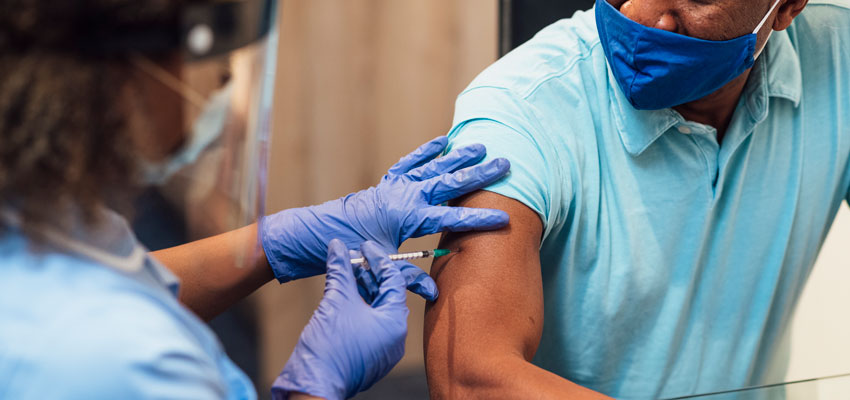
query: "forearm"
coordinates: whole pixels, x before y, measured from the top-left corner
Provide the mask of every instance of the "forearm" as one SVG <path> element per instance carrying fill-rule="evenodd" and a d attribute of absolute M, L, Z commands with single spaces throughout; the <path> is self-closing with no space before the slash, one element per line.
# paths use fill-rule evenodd
<path fill-rule="evenodd" d="M 180 300 L 202 318 L 208 321 L 273 279 L 274 276 L 258 240 L 257 225 L 254 224 L 237 230 L 169 249 L 151 253 L 181 279 Z"/>

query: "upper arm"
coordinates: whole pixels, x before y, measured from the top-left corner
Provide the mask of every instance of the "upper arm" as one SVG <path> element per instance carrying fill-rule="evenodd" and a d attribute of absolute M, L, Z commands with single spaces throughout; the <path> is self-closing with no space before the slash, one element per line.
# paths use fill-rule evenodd
<path fill-rule="evenodd" d="M 476 233 L 448 233 L 442 238 L 441 248 L 460 249 L 459 253 L 436 260 L 432 267 L 432 273 L 440 289 L 440 298 L 427 308 L 425 316 L 425 344 L 427 373 L 433 396 L 441 397 L 440 390 L 450 390 L 451 382 L 465 384 L 466 372 L 488 370 L 498 367 L 503 357 L 520 358 L 529 362 L 534 355 L 541 336 L 543 323 L 543 300 L 539 253 L 543 225 L 537 212 L 517 201 L 491 192 L 481 191 L 466 197 L 453 204 L 459 206 L 503 209 L 511 216 L 510 224 L 502 230 Z M 480 382 L 481 375 L 472 379 Z"/>
<path fill-rule="evenodd" d="M 564 204 L 568 204 L 573 192 L 571 170 L 565 167 L 573 157 L 563 150 L 552 137 L 555 132 L 562 141 L 572 137 L 568 127 L 546 128 L 535 117 L 539 111 L 509 90 L 493 88 L 479 88 L 465 92 L 459 97 L 454 125 L 449 134 L 450 148 L 478 143 L 486 145 L 487 154 L 484 162 L 500 157 L 508 159 L 511 164 L 510 173 L 506 178 L 489 186 L 487 190 L 515 200 L 537 214 L 543 225 L 543 237 L 558 224 L 564 213 Z"/>
<path fill-rule="evenodd" d="M 542 334 L 543 322 L 543 290 L 540 260 L 541 243 L 563 220 L 573 193 L 571 152 L 555 144 L 552 134 L 557 133 L 558 140 L 573 140 L 567 125 L 548 130 L 540 121 L 538 110 L 521 97 L 506 89 L 483 87 L 467 91 L 459 97 L 453 128 L 449 134 L 452 147 L 480 143 L 486 146 L 488 159 L 505 156 L 511 163 L 510 175 L 484 190 L 455 201 L 454 206 L 502 209 L 510 215 L 510 224 L 504 229 L 488 232 L 449 233 L 442 238 L 441 248 L 460 249 L 458 253 L 436 260 L 431 270 L 440 290 L 440 297 L 425 310 L 425 351 L 429 388 L 433 398 L 451 398 L 473 396 L 484 398 L 561 398 L 566 393 L 583 393 L 582 389 L 558 376 L 531 364 Z"/>

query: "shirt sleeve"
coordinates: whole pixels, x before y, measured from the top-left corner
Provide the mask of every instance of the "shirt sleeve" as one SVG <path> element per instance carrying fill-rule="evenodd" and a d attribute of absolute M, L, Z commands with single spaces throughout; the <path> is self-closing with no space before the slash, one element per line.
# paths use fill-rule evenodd
<path fill-rule="evenodd" d="M 70 314 L 58 319 L 56 325 L 44 336 L 40 355 L 35 359 L 27 381 L 32 383 L 25 398 L 134 399 L 225 399 L 228 394 L 227 385 L 215 361 L 168 310 L 158 307 L 155 299 L 149 300 L 127 297 L 110 299 L 108 304 L 94 305 L 84 312 Z"/>
<path fill-rule="evenodd" d="M 485 87 L 466 91 L 458 99 L 453 129 L 449 133 L 450 149 L 478 143 L 485 145 L 487 150 L 486 161 L 497 158 L 507 158 L 511 163 L 511 170 L 507 177 L 485 189 L 519 201 L 537 213 L 544 225 L 544 238 L 562 215 L 572 193 L 572 181 L 564 164 L 569 165 L 568 155 L 557 154 L 551 139 L 536 117 L 533 108 L 509 90 L 499 88 Z"/>

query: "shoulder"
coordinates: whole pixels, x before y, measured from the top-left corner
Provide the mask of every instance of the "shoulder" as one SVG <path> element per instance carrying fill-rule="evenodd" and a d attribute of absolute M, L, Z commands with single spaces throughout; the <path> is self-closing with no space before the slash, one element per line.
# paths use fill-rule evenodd
<path fill-rule="evenodd" d="M 846 91 L 835 91 L 835 84 L 846 81 L 850 74 L 850 0 L 812 0 L 788 29 L 788 36 L 797 53 L 803 75 L 804 87 L 820 96 L 824 93 L 831 93 L 846 99 Z"/>
<path fill-rule="evenodd" d="M 577 12 L 572 18 L 561 20 L 543 29 L 532 39 L 505 56 L 481 73 L 457 99 L 453 126 L 455 131 L 474 120 L 491 120 L 510 127 L 545 149 L 561 149 L 559 152 L 583 147 L 577 142 L 585 141 L 584 136 L 593 137 L 596 127 L 588 122 L 607 113 L 611 89 L 606 58 L 599 39 L 593 10 Z M 563 154 L 551 154 L 555 158 L 563 158 Z"/>
<path fill-rule="evenodd" d="M 37 397 L 48 398 L 53 396 L 64 397 L 69 394 L 79 398 L 143 398 L 162 397 L 187 398 L 225 398 L 226 391 L 214 360 L 186 331 L 174 317 L 155 303 L 139 296 L 125 295 L 99 299 L 97 304 L 73 304 L 70 310 L 62 310 L 62 317 L 55 320 L 30 345 L 38 348 L 31 353 L 29 375 L 21 377 L 24 383 L 53 382 L 48 386 L 40 387 Z"/>
<path fill-rule="evenodd" d="M 100 286 L 75 285 L 56 276 L 41 276 L 42 288 L 30 288 L 32 294 L 20 300 L 17 314 L 3 306 L 0 310 L 0 323 L 7 328 L 0 330 L 0 369 L 8 372 L 0 381 L 11 398 L 141 398 L 164 397 L 187 398 L 224 398 L 226 390 L 214 359 L 179 316 L 162 301 L 151 294 L 133 288 L 132 283 L 122 286 L 120 277 L 98 276 L 97 272 L 110 271 L 81 264 L 74 266 L 81 269 L 71 280 L 88 277 L 100 282 Z"/>
<path fill-rule="evenodd" d="M 807 6 L 823 6 L 838 7 L 850 10 L 850 0 L 810 0 Z"/>
<path fill-rule="evenodd" d="M 837 35 L 840 39 L 845 41 L 850 40 L 850 8 L 850 0 L 811 0 L 803 11 L 795 20 L 790 29 L 793 31 L 805 36 L 820 37 L 831 34 L 831 36 Z"/>
<path fill-rule="evenodd" d="M 572 86 L 578 93 L 584 90 L 581 77 L 599 56 L 604 57 L 597 32 L 594 13 L 590 10 L 577 12 L 573 17 L 561 20 L 541 30 L 530 40 L 503 57 L 480 74 L 467 88 L 467 92 L 481 88 L 500 88 L 511 92 L 522 99 L 531 97 L 550 81 L 557 81 L 568 88 Z"/>

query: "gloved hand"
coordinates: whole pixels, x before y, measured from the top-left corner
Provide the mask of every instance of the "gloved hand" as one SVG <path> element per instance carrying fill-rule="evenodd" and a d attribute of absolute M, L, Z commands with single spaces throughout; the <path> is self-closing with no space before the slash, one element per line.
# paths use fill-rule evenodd
<path fill-rule="evenodd" d="M 405 279 L 407 289 L 431 301 L 436 300 L 438 292 L 435 284 L 432 278 L 418 267 L 406 261 L 395 261 L 394 263 L 399 269 L 402 275 Z M 358 285 L 358 289 L 361 296 L 368 304 L 372 304 L 379 294 L 379 287 L 378 280 L 374 273 L 374 270 L 362 265 L 354 265 L 354 275 Z M 349 255 L 351 259 L 356 259 L 364 257 L 361 251 L 350 250 Z"/>
<path fill-rule="evenodd" d="M 363 242 L 369 240 L 376 242 L 388 253 L 396 252 L 400 244 L 407 239 L 445 231 L 487 230 L 501 228 L 508 223 L 507 213 L 497 210 L 443 207 L 439 204 L 487 186 L 504 176 L 511 166 L 507 159 L 497 159 L 482 165 L 477 165 L 487 154 L 483 145 L 474 145 L 456 150 L 445 156 L 434 160 L 447 146 L 447 137 L 440 137 L 424 145 L 395 164 L 377 186 L 321 205 L 287 210 L 264 218 L 260 225 L 263 248 L 276 277 L 281 283 L 324 273 L 328 242 L 333 238 L 340 238 L 348 248 L 355 249 Z M 433 280 L 420 269 L 410 264 L 405 264 L 402 272 L 409 289 L 429 300 L 437 299 L 437 290 Z"/>
<path fill-rule="evenodd" d="M 367 389 L 387 374 L 403 356 L 407 326 L 408 310 L 406 304 L 405 282 L 398 268 L 378 245 L 372 242 L 362 243 L 361 250 L 379 281 L 378 296 L 370 307 L 359 296 L 346 244 L 338 240 L 332 240 L 329 246 L 326 285 L 322 301 L 303 332 L 293 353 L 280 375 L 273 384 L 271 396 L 275 399 L 285 399 L 290 393 L 298 392 L 327 399 L 345 399 Z"/>

